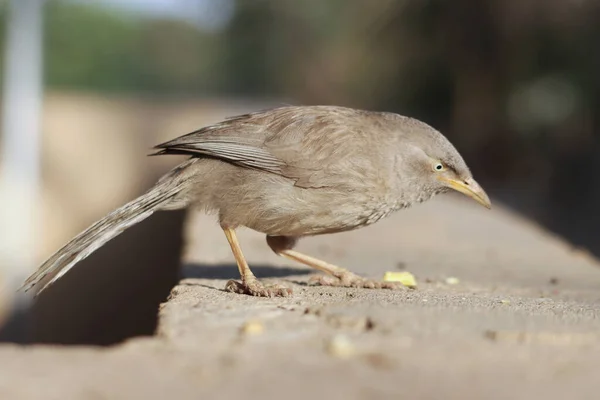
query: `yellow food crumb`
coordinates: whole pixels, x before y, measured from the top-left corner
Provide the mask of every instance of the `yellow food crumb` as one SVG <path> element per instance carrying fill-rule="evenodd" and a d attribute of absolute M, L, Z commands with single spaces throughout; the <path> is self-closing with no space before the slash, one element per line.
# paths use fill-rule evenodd
<path fill-rule="evenodd" d="M 413 288 L 417 286 L 417 283 L 414 275 L 409 272 L 393 272 L 389 271 L 384 274 L 383 280 L 386 282 L 399 282 L 408 287 Z"/>
<path fill-rule="evenodd" d="M 241 331 L 243 334 L 248 335 L 258 335 L 263 333 L 264 329 L 264 328 L 263 324 L 259 321 L 248 321 L 242 326 Z"/>
<path fill-rule="evenodd" d="M 445 279 L 445 283 L 449 285 L 455 285 L 459 283 L 461 281 L 458 278 L 454 277 L 449 277 Z"/>

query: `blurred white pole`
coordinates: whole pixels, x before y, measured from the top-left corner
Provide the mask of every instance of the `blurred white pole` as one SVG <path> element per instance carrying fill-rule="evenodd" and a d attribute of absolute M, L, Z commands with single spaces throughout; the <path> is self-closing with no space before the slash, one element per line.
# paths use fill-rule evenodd
<path fill-rule="evenodd" d="M 42 10 L 44 0 L 10 0 L 8 10 L 7 27 L 5 43 L 2 103 L 2 126 L 0 164 L 0 275 L 0 279 L 5 279 L 4 286 L 7 290 L 13 288 L 34 268 L 35 236 L 40 227 L 36 212 L 39 200 L 40 174 L 40 115 L 43 91 L 42 27 Z"/>

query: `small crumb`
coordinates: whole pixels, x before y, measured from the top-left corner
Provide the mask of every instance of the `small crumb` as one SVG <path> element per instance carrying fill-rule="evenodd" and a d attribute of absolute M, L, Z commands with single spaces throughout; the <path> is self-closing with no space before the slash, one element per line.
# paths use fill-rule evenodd
<path fill-rule="evenodd" d="M 375 324 L 373 320 L 369 317 L 367 317 L 365 325 L 365 330 L 368 331 L 372 330 L 375 328 Z"/>
<path fill-rule="evenodd" d="M 279 309 L 280 309 L 288 311 L 295 311 L 296 309 L 295 307 L 281 306 L 281 305 L 276 307 Z"/>
<path fill-rule="evenodd" d="M 327 342 L 326 347 L 327 352 L 331 355 L 338 358 L 345 359 L 352 357 L 355 353 L 355 347 L 351 341 L 344 335 L 340 334 L 336 335 Z"/>
<path fill-rule="evenodd" d="M 460 283 L 460 280 L 458 278 L 454 277 L 448 277 L 445 279 L 445 283 L 449 285 L 456 285 Z"/>
<path fill-rule="evenodd" d="M 304 310 L 304 314 L 306 315 L 310 315 L 321 316 L 322 312 L 322 308 L 320 307 L 308 307 Z"/>
<path fill-rule="evenodd" d="M 498 338 L 498 332 L 494 330 L 488 330 L 484 331 L 484 337 L 491 340 L 496 341 Z"/>
<path fill-rule="evenodd" d="M 504 299 L 500 300 L 500 303 L 503 304 L 508 304 L 512 303 L 509 301 L 511 300 Z"/>
<path fill-rule="evenodd" d="M 553 285 L 557 285 L 559 283 L 559 279 L 555 277 L 551 277 L 549 281 L 549 284 Z"/>
<path fill-rule="evenodd" d="M 391 369 L 395 365 L 390 358 L 383 354 L 377 353 L 369 353 L 364 356 L 364 361 L 373 368 L 385 370 Z"/>
<path fill-rule="evenodd" d="M 332 314 L 325 316 L 325 320 L 328 324 L 337 329 L 342 329 L 355 331 L 360 332 L 369 331 L 374 329 L 375 325 L 374 321 L 369 317 L 357 317 L 349 315 L 339 314 Z"/>
<path fill-rule="evenodd" d="M 406 269 L 406 263 L 404 262 L 397 262 L 396 265 L 396 269 L 400 270 L 402 271 Z"/>
<path fill-rule="evenodd" d="M 247 321 L 241 328 L 241 333 L 245 335 L 259 335 L 263 333 L 264 331 L 264 327 L 262 323 L 259 321 L 253 320 L 251 321 Z"/>
<path fill-rule="evenodd" d="M 414 275 L 409 272 L 404 271 L 402 272 L 395 272 L 389 271 L 384 274 L 383 280 L 386 282 L 398 282 L 409 288 L 414 288 L 418 285 L 415 278 Z"/>

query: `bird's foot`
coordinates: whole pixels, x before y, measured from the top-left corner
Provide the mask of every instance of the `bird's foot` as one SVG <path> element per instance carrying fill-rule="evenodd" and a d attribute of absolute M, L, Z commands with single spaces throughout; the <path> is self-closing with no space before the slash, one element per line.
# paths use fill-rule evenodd
<path fill-rule="evenodd" d="M 233 280 L 228 281 L 226 285 L 225 290 L 235 293 L 241 294 L 245 294 L 258 297 L 289 297 L 292 293 L 292 289 L 279 285 L 271 285 L 267 286 L 254 277 L 240 282 Z"/>
<path fill-rule="evenodd" d="M 333 273 L 332 275 L 320 275 L 314 276 L 309 279 L 309 284 L 315 285 L 343 287 L 367 288 L 372 289 L 400 289 L 406 287 L 400 283 L 394 282 L 387 282 L 364 278 L 347 270 L 342 271 Z"/>

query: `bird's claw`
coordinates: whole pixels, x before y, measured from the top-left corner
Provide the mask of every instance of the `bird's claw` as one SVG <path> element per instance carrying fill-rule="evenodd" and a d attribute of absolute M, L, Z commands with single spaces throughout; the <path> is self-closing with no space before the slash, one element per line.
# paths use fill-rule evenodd
<path fill-rule="evenodd" d="M 233 280 L 228 281 L 225 287 L 225 290 L 231 292 L 241 294 L 245 294 L 258 297 L 288 297 L 293 293 L 292 289 L 277 285 L 272 285 L 266 286 L 255 278 L 254 279 L 250 279 L 240 282 Z"/>
<path fill-rule="evenodd" d="M 387 282 L 364 278 L 349 271 L 345 271 L 334 275 L 320 275 L 314 276 L 309 279 L 309 285 L 315 285 L 341 287 L 368 288 L 366 289 L 401 289 L 405 286 L 396 282 Z"/>

